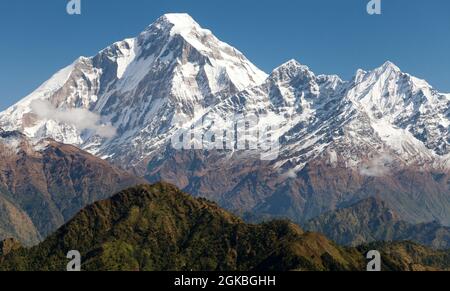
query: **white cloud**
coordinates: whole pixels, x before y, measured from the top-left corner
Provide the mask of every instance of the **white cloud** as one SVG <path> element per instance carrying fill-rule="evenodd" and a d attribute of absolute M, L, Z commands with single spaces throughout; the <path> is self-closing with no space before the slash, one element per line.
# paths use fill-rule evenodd
<path fill-rule="evenodd" d="M 72 109 L 58 109 L 48 101 L 44 100 L 36 100 L 31 103 L 32 112 L 42 119 L 52 120 L 63 123 L 75 126 L 79 131 L 87 130 L 91 130 L 101 137 L 110 138 L 116 134 L 116 128 L 109 124 L 101 124 L 101 120 L 100 116 L 85 109 L 76 108 Z"/>
<path fill-rule="evenodd" d="M 393 158 L 390 155 L 386 154 L 382 154 L 370 160 L 367 164 L 362 165 L 359 170 L 361 175 L 372 177 L 379 177 L 386 176 L 390 171 L 393 162 Z"/>
<path fill-rule="evenodd" d="M 294 169 L 290 169 L 288 170 L 281 175 L 282 179 L 296 179 L 297 177 L 297 171 Z"/>

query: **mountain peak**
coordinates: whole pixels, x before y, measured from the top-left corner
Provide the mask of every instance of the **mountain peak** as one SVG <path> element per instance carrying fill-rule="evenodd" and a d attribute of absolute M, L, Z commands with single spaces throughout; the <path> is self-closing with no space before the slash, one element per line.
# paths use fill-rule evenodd
<path fill-rule="evenodd" d="M 304 65 L 293 59 L 291 59 L 275 69 L 272 73 L 271 76 L 274 78 L 283 80 L 288 79 L 292 79 L 300 75 L 313 75 L 313 73 L 309 68 L 308 66 Z"/>
<path fill-rule="evenodd" d="M 183 34 L 183 31 L 187 33 L 193 30 L 203 30 L 201 26 L 188 14 L 184 13 L 170 13 L 168 14 L 164 14 L 148 27 L 146 31 L 151 30 L 155 27 L 159 29 L 170 31 L 173 34 Z"/>
<path fill-rule="evenodd" d="M 395 73 L 401 73 L 401 70 L 397 65 L 390 61 L 386 61 L 385 63 L 371 71 L 366 71 L 362 69 L 358 69 L 353 80 L 357 83 L 363 82 L 361 81 L 368 76 L 379 76 L 383 75 L 387 73 L 386 77 L 387 76 L 391 74 L 390 73 L 394 72 Z"/>
<path fill-rule="evenodd" d="M 380 71 L 387 72 L 385 71 L 396 72 L 401 72 L 401 70 L 397 65 L 390 61 L 386 61 L 382 66 L 376 69 L 376 71 Z"/>
<path fill-rule="evenodd" d="M 185 13 L 169 13 L 162 16 L 161 16 L 159 20 L 168 22 L 176 26 L 185 26 L 183 27 L 189 26 L 187 27 L 199 26 L 199 25 L 189 14 Z"/>
<path fill-rule="evenodd" d="M 279 66 L 276 70 L 278 69 L 291 68 L 300 68 L 309 69 L 306 65 L 302 65 L 301 63 L 294 59 L 291 59 Z"/>

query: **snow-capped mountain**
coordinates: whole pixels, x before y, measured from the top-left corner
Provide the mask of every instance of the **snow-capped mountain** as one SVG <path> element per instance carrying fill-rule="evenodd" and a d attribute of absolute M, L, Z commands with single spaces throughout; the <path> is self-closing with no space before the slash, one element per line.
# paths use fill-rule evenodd
<path fill-rule="evenodd" d="M 269 75 L 256 68 L 242 53 L 217 39 L 209 30 L 203 29 L 187 14 L 166 14 L 136 37 L 115 43 L 90 58 L 82 57 L 55 75 L 34 92 L 15 105 L 0 114 L 0 126 L 8 130 L 19 130 L 34 139 L 50 138 L 77 146 L 152 180 L 163 180 L 172 182 L 189 192 L 214 199 L 233 209 L 288 216 L 298 221 L 307 219 L 355 199 L 384 189 L 387 202 L 397 204 L 392 207 L 405 218 L 415 222 L 437 219 L 450 224 L 450 193 L 444 179 L 450 171 L 450 94 L 439 93 L 426 82 L 401 71 L 390 61 L 371 71 L 358 70 L 352 80 L 346 81 L 334 75 L 317 75 L 306 66 L 292 60 L 278 67 Z M 219 123 L 225 120 L 232 124 L 241 114 L 257 116 L 264 124 L 271 126 L 269 135 L 280 142 L 276 158 L 261 161 L 260 157 L 234 148 L 223 151 L 177 151 L 171 142 L 180 130 L 196 127 L 200 134 L 193 135 L 196 144 L 204 144 L 204 134 L 214 126 L 229 128 L 231 124 Z M 411 188 L 412 183 L 421 180 L 422 185 Z M 404 185 L 410 178 L 412 182 Z"/>
<path fill-rule="evenodd" d="M 370 72 L 359 70 L 352 81 L 346 82 L 332 76 L 319 76 L 308 83 L 319 88 L 318 98 L 314 98 L 313 105 L 308 108 L 315 108 L 311 113 L 313 117 L 312 122 L 308 122 L 300 131 L 296 127 L 293 132 L 295 147 L 288 150 L 288 154 L 301 152 L 304 147 L 305 141 L 318 142 L 314 148 L 319 148 L 325 144 L 330 143 L 328 148 L 334 156 L 337 151 L 345 160 L 347 167 L 364 167 L 364 159 L 377 158 L 381 155 L 386 155 L 404 164 L 448 169 L 449 114 L 448 107 L 450 99 L 448 94 L 442 94 L 433 89 L 428 83 L 403 72 L 391 62 L 387 62 L 380 67 Z M 321 83 L 331 84 L 331 90 L 322 87 Z M 329 98 L 325 92 L 332 92 L 333 97 Z M 324 94 L 325 103 L 320 103 Z M 313 133 L 310 138 L 302 133 L 308 134 Z M 318 125 L 319 131 L 313 132 Z"/>
<path fill-rule="evenodd" d="M 359 70 L 352 81 L 343 81 L 337 76 L 316 75 L 307 67 L 293 60 L 282 65 L 268 76 L 253 65 L 237 50 L 219 40 L 208 30 L 202 28 L 188 14 L 167 14 L 160 18 L 137 37 L 115 43 L 90 58 L 82 57 L 56 74 L 34 92 L 12 107 L 0 114 L 0 126 L 8 130 L 21 130 L 29 137 L 38 139 L 50 137 L 61 142 L 76 145 L 102 157 L 119 161 L 130 169 L 166 146 L 174 132 L 173 116 L 183 117 L 187 126 L 203 118 L 213 119 L 217 116 L 228 118 L 241 112 L 263 114 L 280 125 L 273 133 L 282 140 L 281 157 L 276 167 L 294 164 L 297 171 L 310 159 L 320 154 L 334 141 L 350 140 L 341 148 L 356 147 L 362 148 L 371 147 L 376 152 L 381 148 L 399 153 L 402 158 L 410 163 L 418 159 L 442 157 L 450 152 L 449 109 L 450 95 L 440 94 L 424 81 L 404 73 L 390 61 L 370 72 Z M 357 166 L 358 160 L 346 162 Z"/>
<path fill-rule="evenodd" d="M 281 145 L 279 158 L 274 162 L 274 167 L 283 169 L 290 172 L 301 170 L 306 163 L 324 153 L 330 153 L 332 161 L 340 158 L 348 168 L 360 168 L 369 167 L 373 160 L 381 159 L 388 160 L 394 159 L 402 165 L 418 165 L 429 168 L 448 169 L 449 116 L 449 95 L 439 93 L 424 81 L 401 72 L 399 68 L 389 62 L 370 72 L 359 70 L 352 81 L 343 81 L 338 76 L 316 75 L 306 66 L 292 60 L 275 69 L 263 84 L 244 90 L 233 96 L 226 98 L 208 110 L 202 118 L 206 120 L 215 120 L 219 117 L 225 120 L 232 120 L 232 116 L 240 112 L 253 113 L 276 124 L 272 134 L 280 140 Z"/>
<path fill-rule="evenodd" d="M 176 113 L 194 117 L 194 108 L 204 108 L 217 103 L 219 96 L 232 95 L 250 86 L 256 85 L 264 81 L 267 75 L 249 62 L 242 53 L 217 39 L 210 31 L 202 28 L 188 14 L 167 14 L 160 18 L 137 37 L 116 43 L 90 58 L 82 57 L 53 76 L 50 80 L 17 104 L 0 114 L 0 125 L 7 130 L 19 129 L 32 138 L 50 137 L 62 142 L 76 145 L 105 157 L 117 156 L 121 158 L 131 151 L 140 159 L 150 152 L 169 131 L 172 117 Z"/>
<path fill-rule="evenodd" d="M 386 123 L 407 131 L 420 141 L 429 149 L 439 155 L 444 155 L 450 153 L 449 143 L 450 139 L 449 132 L 449 124 L 450 113 L 449 108 L 450 102 L 450 98 L 448 94 L 442 94 L 433 89 L 426 81 L 421 80 L 403 72 L 396 66 L 389 61 L 381 67 L 371 72 L 358 71 L 354 84 L 347 96 L 366 112 L 372 119 Z"/>

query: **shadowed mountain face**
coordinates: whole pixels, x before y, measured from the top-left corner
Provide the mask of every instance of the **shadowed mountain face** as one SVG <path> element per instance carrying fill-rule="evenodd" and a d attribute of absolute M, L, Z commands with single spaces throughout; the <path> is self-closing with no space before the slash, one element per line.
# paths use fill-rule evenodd
<path fill-rule="evenodd" d="M 0 139 L 0 239 L 12 237 L 27 245 L 34 244 L 54 231 L 84 207 L 89 204 L 108 197 L 114 192 L 142 182 L 142 180 L 134 177 L 126 172 L 110 165 L 107 162 L 69 145 L 65 145 L 49 140 L 34 143 L 18 132 L 7 132 L 1 131 Z"/>
<path fill-rule="evenodd" d="M 224 153 L 196 151 L 169 151 L 164 159 L 150 163 L 147 177 L 152 183 L 162 180 L 175 184 L 184 190 L 196 196 L 204 197 L 217 202 L 222 206 L 237 213 L 247 212 L 259 216 L 288 218 L 301 224 L 331 210 L 335 210 L 369 197 L 377 196 L 388 203 L 392 210 L 396 212 L 400 219 L 415 224 L 438 221 L 444 225 L 450 225 L 450 197 L 448 193 L 450 177 L 446 171 L 419 171 L 415 166 L 391 171 L 388 175 L 378 176 L 369 176 L 356 169 L 347 168 L 343 159 L 332 163 L 327 153 L 308 163 L 297 173 L 281 172 L 273 168 L 270 162 L 246 158 L 245 154 L 228 157 Z"/>
<path fill-rule="evenodd" d="M 322 233 L 341 244 L 355 246 L 376 241 L 412 241 L 438 249 L 450 249 L 450 228 L 444 227 L 437 222 L 420 224 L 415 225 L 400 220 L 399 216 L 389 208 L 387 204 L 379 199 L 375 198 L 370 198 L 361 201 L 347 208 L 342 209 L 324 214 L 308 222 L 304 226 L 305 229 Z"/>
<path fill-rule="evenodd" d="M 15 238 L 19 240 L 26 245 L 33 245 L 38 243 L 41 238 L 40 234 L 37 230 L 33 222 L 30 218 L 26 212 L 17 207 L 0 193 L 0 240 L 7 238 Z"/>
<path fill-rule="evenodd" d="M 195 199 L 181 192 L 172 185 L 160 183 L 152 186 L 140 186 L 126 190 L 107 200 L 98 202 L 84 209 L 69 222 L 39 245 L 30 249 L 9 250 L 7 255 L 0 259 L 0 270 L 64 270 L 67 264 L 66 253 L 71 250 L 79 250 L 82 255 L 82 270 L 278 270 L 365 270 L 364 249 L 344 248 L 338 246 L 320 234 L 304 232 L 294 224 L 284 221 L 272 222 L 259 225 L 246 224 L 236 217 L 203 199 Z M 393 247 L 389 245 L 378 245 L 383 252 L 391 254 L 385 270 L 410 270 L 413 263 L 415 269 L 441 269 L 449 266 L 449 260 L 434 261 L 426 259 L 445 253 L 435 252 L 414 244 Z"/>

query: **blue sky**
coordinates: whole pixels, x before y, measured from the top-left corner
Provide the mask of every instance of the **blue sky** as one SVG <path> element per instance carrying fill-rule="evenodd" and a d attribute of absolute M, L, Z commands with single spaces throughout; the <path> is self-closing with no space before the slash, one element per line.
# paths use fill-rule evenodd
<path fill-rule="evenodd" d="M 32 91 L 59 69 L 71 63 L 80 55 L 90 56 L 113 42 L 136 35 L 162 14 L 170 12 L 188 12 L 204 27 L 211 29 L 219 38 L 241 50 L 256 65 L 268 73 L 282 63 L 293 58 L 309 66 L 317 73 L 339 74 L 346 79 L 350 79 L 358 68 L 371 69 L 380 65 L 387 59 L 397 64 L 402 70 L 427 80 L 436 88 L 444 92 L 450 92 L 450 0 L 382 0 L 383 15 L 371 16 L 366 13 L 366 5 L 370 0 L 168 0 L 82 0 L 82 16 L 70 16 L 66 14 L 65 7 L 68 0 L 1 0 L 0 8 L 0 111 Z"/>

